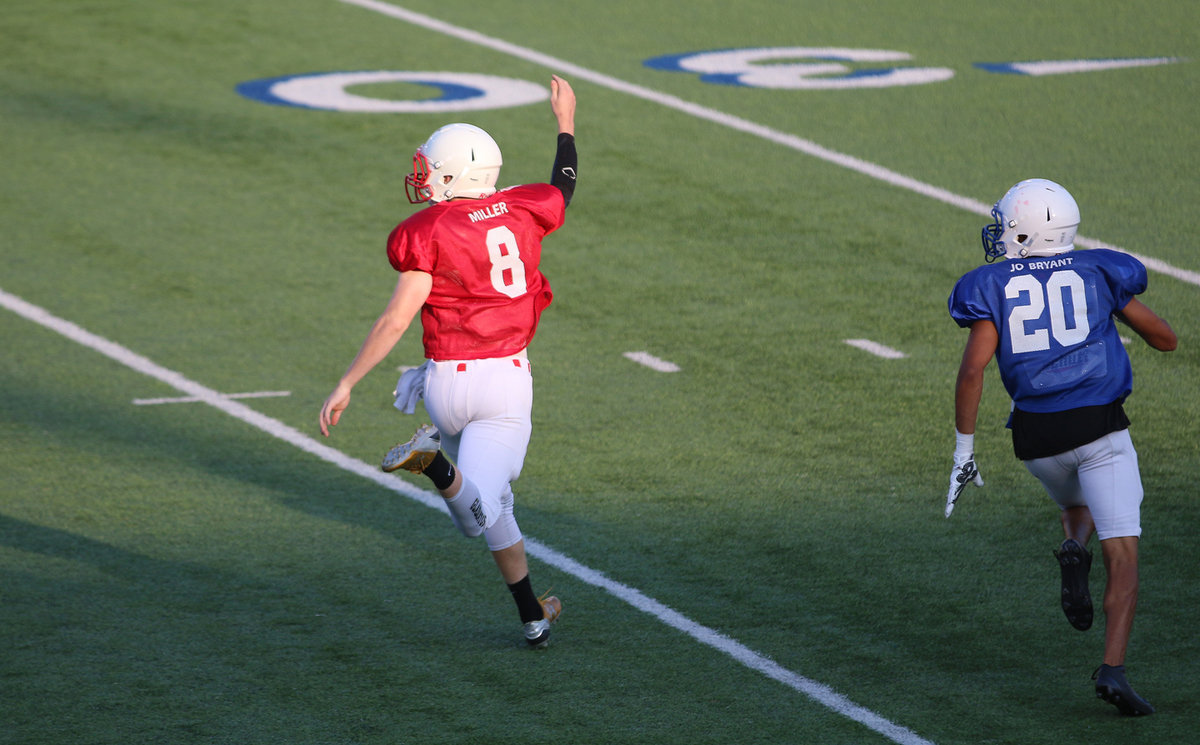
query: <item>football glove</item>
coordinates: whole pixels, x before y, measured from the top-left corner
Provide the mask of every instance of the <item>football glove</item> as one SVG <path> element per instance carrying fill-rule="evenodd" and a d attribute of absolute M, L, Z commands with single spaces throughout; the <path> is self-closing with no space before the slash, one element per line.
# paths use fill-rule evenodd
<path fill-rule="evenodd" d="M 958 500 L 968 483 L 972 482 L 978 487 L 982 487 L 984 483 L 974 459 L 973 452 L 964 458 L 956 455 L 954 465 L 950 477 L 949 489 L 947 495 L 945 509 L 945 517 L 949 518 Z"/>

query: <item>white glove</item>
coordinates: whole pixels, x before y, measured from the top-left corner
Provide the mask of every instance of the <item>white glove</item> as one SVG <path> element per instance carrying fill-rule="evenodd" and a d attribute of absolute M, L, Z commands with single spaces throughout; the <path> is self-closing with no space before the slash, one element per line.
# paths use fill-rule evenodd
<path fill-rule="evenodd" d="M 946 498 L 945 517 L 949 517 L 967 484 L 972 481 L 977 487 L 982 487 L 984 483 L 974 459 L 973 446 L 973 435 L 964 435 L 956 431 L 956 447 L 954 455 L 954 466 L 950 476 L 949 487 Z"/>

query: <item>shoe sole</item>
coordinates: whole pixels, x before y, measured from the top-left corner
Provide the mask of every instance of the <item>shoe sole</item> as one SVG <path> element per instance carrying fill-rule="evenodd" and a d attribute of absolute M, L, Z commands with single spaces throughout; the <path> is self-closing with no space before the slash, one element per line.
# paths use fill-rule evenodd
<path fill-rule="evenodd" d="M 391 472 L 402 469 L 418 474 L 422 473 L 434 460 L 440 448 L 440 441 L 427 437 L 431 427 L 426 426 L 419 429 L 409 441 L 398 444 L 389 450 L 385 455 L 381 463 L 381 469 L 386 472 Z M 431 440 L 424 445 L 433 447 L 432 450 L 417 448 L 418 442 L 423 439 Z"/>
<path fill-rule="evenodd" d="M 1141 716 L 1154 713 L 1154 708 L 1146 702 L 1133 700 L 1119 689 L 1110 686 L 1098 685 L 1096 689 L 1096 696 L 1100 699 L 1115 706 L 1122 715 L 1129 716 Z"/>
<path fill-rule="evenodd" d="M 547 647 L 551 632 L 550 626 L 548 622 L 536 637 L 525 636 L 525 640 L 530 647 L 536 649 L 541 649 Z"/>
<path fill-rule="evenodd" d="M 1090 561 L 1084 549 L 1076 541 L 1070 541 L 1071 545 L 1054 552 L 1061 569 L 1062 590 L 1061 605 L 1069 623 L 1078 630 L 1085 631 L 1091 627 L 1094 614 L 1093 605 L 1088 586 L 1088 576 L 1090 568 Z"/>
<path fill-rule="evenodd" d="M 549 624 L 553 623 L 561 614 L 562 610 L 562 603 L 557 597 L 551 596 L 540 600 L 543 609 L 544 619 L 548 622 L 544 631 L 538 636 L 532 639 L 526 637 L 526 641 L 531 648 L 538 649 L 542 649 L 548 646 L 549 638 L 551 633 Z"/>
<path fill-rule="evenodd" d="M 385 455 L 381 464 L 381 469 L 386 472 L 392 472 L 402 469 L 418 474 L 422 473 L 432 462 L 436 456 L 436 452 L 418 451 L 411 449 L 412 443 L 397 444 Z"/>

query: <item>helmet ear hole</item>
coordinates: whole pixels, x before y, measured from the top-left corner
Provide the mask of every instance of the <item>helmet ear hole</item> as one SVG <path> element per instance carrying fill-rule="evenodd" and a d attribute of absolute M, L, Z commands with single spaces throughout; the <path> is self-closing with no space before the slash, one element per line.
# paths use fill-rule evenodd
<path fill-rule="evenodd" d="M 1018 234 L 1016 238 L 1017 238 L 1017 242 L 1022 243 L 1026 242 L 1027 238 L 1028 238 L 1027 234 Z"/>

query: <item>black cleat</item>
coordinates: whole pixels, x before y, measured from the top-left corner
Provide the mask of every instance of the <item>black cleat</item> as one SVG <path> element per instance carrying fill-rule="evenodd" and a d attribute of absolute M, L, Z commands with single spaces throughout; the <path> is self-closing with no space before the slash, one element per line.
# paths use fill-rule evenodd
<path fill-rule="evenodd" d="M 1092 553 L 1085 550 L 1075 539 L 1066 539 L 1058 550 L 1053 551 L 1061 567 L 1061 604 L 1067 619 L 1074 628 L 1084 631 L 1091 627 L 1093 619 L 1093 606 L 1088 587 L 1088 577 L 1092 560 Z"/>
<path fill-rule="evenodd" d="M 1138 716 L 1151 714 L 1155 712 L 1155 708 L 1135 692 L 1126 679 L 1123 666 L 1110 666 L 1103 663 L 1094 673 L 1092 677 L 1096 682 L 1095 688 L 1097 697 L 1115 706 L 1123 716 Z"/>

